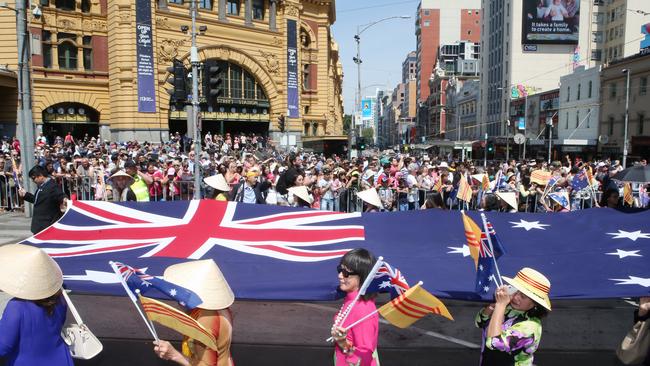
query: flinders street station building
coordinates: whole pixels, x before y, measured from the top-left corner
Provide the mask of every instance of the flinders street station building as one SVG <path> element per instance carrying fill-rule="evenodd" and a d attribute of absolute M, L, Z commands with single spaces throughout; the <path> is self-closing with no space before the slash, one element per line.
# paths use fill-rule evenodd
<path fill-rule="evenodd" d="M 27 16 L 29 36 L 33 118 L 37 136 L 41 132 L 48 136 L 71 134 L 79 137 L 86 134 L 116 141 L 167 141 L 171 133 L 188 131 L 187 105 L 191 104 L 192 80 L 190 59 L 191 31 L 190 0 L 32 0 Z M 331 27 L 335 20 L 335 0 L 196 0 L 198 5 L 197 26 L 198 35 L 200 124 L 202 133 L 252 133 L 265 135 L 278 142 L 285 134 L 291 144 L 322 150 L 344 145 L 348 137 L 343 134 L 342 71 L 337 44 L 332 36 Z M 0 136 L 16 136 L 18 99 L 17 73 L 18 65 L 16 13 L 0 7 Z M 9 0 L 6 7 L 11 8 L 15 0 Z"/>

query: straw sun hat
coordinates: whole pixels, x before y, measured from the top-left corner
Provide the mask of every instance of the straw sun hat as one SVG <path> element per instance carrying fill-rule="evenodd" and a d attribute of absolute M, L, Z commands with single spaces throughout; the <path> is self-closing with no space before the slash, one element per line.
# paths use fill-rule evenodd
<path fill-rule="evenodd" d="M 218 190 L 226 192 L 230 191 L 230 188 L 226 180 L 222 174 L 219 174 L 204 178 L 204 182 L 211 187 Z"/>
<path fill-rule="evenodd" d="M 515 278 L 502 277 L 504 281 L 511 285 L 518 290 L 527 296 L 532 300 L 550 311 L 551 309 L 551 304 L 548 294 L 549 294 L 551 285 L 549 280 L 541 273 L 533 269 L 525 267 L 518 272 Z"/>
<path fill-rule="evenodd" d="M 113 179 L 121 177 L 123 178 L 127 178 L 131 180 L 135 179 L 130 175 L 128 174 L 123 170 L 120 170 L 112 175 L 111 174 L 110 180 L 115 180 Z"/>
<path fill-rule="evenodd" d="M 188 289 L 194 292 L 201 298 L 202 302 L 198 307 L 203 309 L 212 310 L 219 310 L 227 308 L 234 302 L 234 295 L 224 276 L 215 262 L 211 259 L 181 263 L 173 265 L 166 269 L 163 276 L 165 280 Z"/>
<path fill-rule="evenodd" d="M 299 198 L 308 203 L 311 204 L 313 203 L 313 198 L 309 193 L 306 186 L 295 186 L 289 188 L 288 191 Z"/>
<path fill-rule="evenodd" d="M 362 191 L 357 194 L 358 198 L 369 204 L 374 206 L 378 208 L 383 208 L 383 206 L 381 202 L 381 200 L 375 188 L 372 188 Z"/>
<path fill-rule="evenodd" d="M 57 263 L 42 250 L 32 246 L 20 244 L 5 245 L 0 247 L 0 290 L 16 298 L 27 300 L 38 300 L 45 299 L 55 294 L 61 289 L 63 282 L 62 272 Z"/>

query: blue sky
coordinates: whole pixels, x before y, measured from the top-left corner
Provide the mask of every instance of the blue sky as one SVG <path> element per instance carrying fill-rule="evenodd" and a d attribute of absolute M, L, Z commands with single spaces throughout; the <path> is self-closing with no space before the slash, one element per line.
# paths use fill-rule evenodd
<path fill-rule="evenodd" d="M 409 51 L 415 50 L 416 42 L 414 31 L 415 15 L 419 0 L 340 0 L 336 2 L 337 12 L 337 19 L 332 28 L 334 37 L 340 47 L 340 53 L 344 71 L 344 86 L 343 91 L 345 114 L 353 114 L 354 100 L 357 82 L 357 72 L 356 65 L 352 60 L 356 55 L 356 44 L 353 38 L 357 30 L 357 26 L 367 24 L 386 17 L 394 16 L 409 15 L 412 19 L 392 19 L 375 25 L 364 32 L 361 36 L 361 57 L 363 61 L 361 68 L 362 95 L 373 95 L 377 87 L 382 89 L 393 88 L 401 81 L 401 66 Z M 370 87 L 373 83 L 380 85 Z"/>

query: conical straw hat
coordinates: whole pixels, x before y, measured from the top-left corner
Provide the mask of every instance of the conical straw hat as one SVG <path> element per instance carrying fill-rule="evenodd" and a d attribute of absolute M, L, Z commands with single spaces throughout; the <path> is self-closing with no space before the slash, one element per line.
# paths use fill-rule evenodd
<path fill-rule="evenodd" d="M 362 191 L 357 194 L 358 198 L 374 206 L 379 208 L 383 208 L 383 206 L 381 202 L 381 200 L 375 188 L 371 188 L 366 190 Z"/>
<path fill-rule="evenodd" d="M 218 174 L 205 178 L 204 177 L 204 182 L 211 187 L 221 191 L 227 192 L 230 191 L 230 187 L 222 174 Z"/>
<path fill-rule="evenodd" d="M 551 285 L 549 280 L 541 273 L 533 269 L 527 267 L 520 270 L 517 274 L 515 278 L 502 277 L 503 280 L 527 296 L 532 300 L 550 311 L 551 309 L 551 305 L 549 295 Z"/>
<path fill-rule="evenodd" d="M 123 170 L 120 170 L 118 171 L 112 175 L 111 174 L 110 180 L 112 180 L 115 178 L 121 177 L 128 178 L 132 180 L 134 180 L 135 179 Z"/>
<path fill-rule="evenodd" d="M 234 301 L 234 294 L 216 263 L 211 259 L 174 264 L 165 270 L 164 275 L 165 280 L 193 291 L 201 298 L 202 302 L 198 307 L 203 309 L 212 310 L 218 310 L 228 308 Z"/>
<path fill-rule="evenodd" d="M 310 204 L 314 203 L 313 202 L 313 197 L 310 195 L 306 186 L 294 186 L 296 187 L 291 187 L 287 190 L 304 201 Z"/>
<path fill-rule="evenodd" d="M 47 298 L 55 294 L 61 289 L 63 282 L 62 272 L 57 263 L 42 250 L 32 246 L 20 244 L 5 245 L 0 247 L 0 290 L 1 290 L 14 297 L 27 300 L 38 300 Z"/>
<path fill-rule="evenodd" d="M 504 201 L 514 209 L 518 209 L 516 197 L 516 193 L 514 192 L 496 192 L 497 196 Z"/>

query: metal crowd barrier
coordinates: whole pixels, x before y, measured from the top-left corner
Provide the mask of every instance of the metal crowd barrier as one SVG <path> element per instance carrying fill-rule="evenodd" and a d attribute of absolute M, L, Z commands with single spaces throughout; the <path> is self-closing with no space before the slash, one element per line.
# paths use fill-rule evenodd
<path fill-rule="evenodd" d="M 12 211 L 19 208 L 23 207 L 24 203 L 23 199 L 19 196 L 18 191 L 18 187 L 15 182 L 12 176 L 1 175 L 0 178 L 0 208 L 6 211 Z"/>

